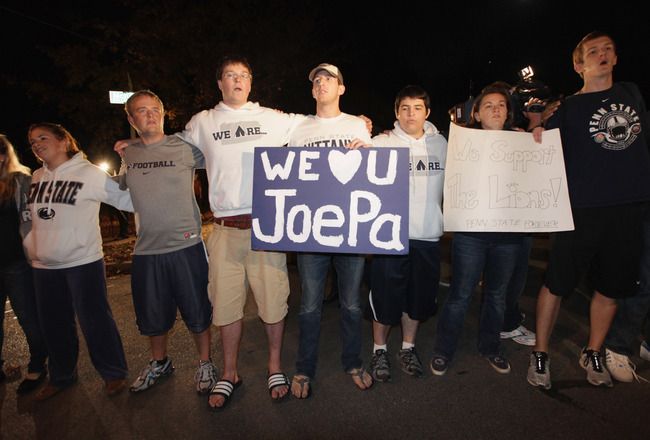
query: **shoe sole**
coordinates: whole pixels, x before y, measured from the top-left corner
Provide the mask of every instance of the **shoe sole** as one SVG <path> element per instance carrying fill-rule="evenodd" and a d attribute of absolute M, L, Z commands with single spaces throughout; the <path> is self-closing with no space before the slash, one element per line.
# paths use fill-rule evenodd
<path fill-rule="evenodd" d="M 381 378 L 373 374 L 371 374 L 372 378 L 377 382 L 384 383 L 391 382 L 392 377 L 390 376 L 386 378 Z"/>
<path fill-rule="evenodd" d="M 642 345 L 639 350 L 639 357 L 647 361 L 650 361 L 650 350 L 644 346 Z"/>
<path fill-rule="evenodd" d="M 501 332 L 500 335 L 500 339 L 513 339 L 519 337 L 524 337 L 529 335 L 525 333 L 520 331 L 513 331 L 511 332 Z"/>
<path fill-rule="evenodd" d="M 392 376 L 389 371 L 387 376 L 383 378 L 379 376 L 377 376 L 374 372 L 370 371 L 369 372 L 374 381 L 383 383 L 390 382 L 392 378 Z"/>
<path fill-rule="evenodd" d="M 511 367 L 505 368 L 501 368 L 489 362 L 488 362 L 491 367 L 497 372 L 501 374 L 509 374 L 511 371 Z"/>
<path fill-rule="evenodd" d="M 401 368 L 401 372 L 402 371 L 406 374 L 413 377 L 420 377 L 422 376 L 422 372 L 421 371 L 415 372 L 407 370 L 409 369 Z"/>
<path fill-rule="evenodd" d="M 611 382 L 606 382 L 599 380 L 594 380 L 587 377 L 587 381 L 592 385 L 598 387 L 602 386 L 609 387 L 613 387 L 613 383 L 610 381 Z M 582 369 L 583 367 L 583 370 L 587 371 L 587 367 L 583 364 L 582 357 L 582 355 L 579 359 L 579 364 Z"/>
<path fill-rule="evenodd" d="M 587 377 L 587 381 L 592 385 L 598 387 L 604 386 L 605 387 L 613 387 L 613 385 L 611 382 L 593 381 L 588 378 Z"/>
<path fill-rule="evenodd" d="M 551 384 L 544 384 L 532 381 L 530 378 L 527 378 L 528 383 L 533 386 L 536 387 L 542 388 L 546 390 L 552 389 L 551 388 Z"/>
<path fill-rule="evenodd" d="M 430 364 L 430 369 L 433 375 L 440 376 L 441 376 L 445 375 L 448 369 L 446 369 L 443 371 L 435 370 L 431 361 Z"/>
<path fill-rule="evenodd" d="M 520 336 L 522 337 L 513 337 L 512 340 L 516 343 L 526 346 L 535 346 L 536 342 L 536 338 L 528 338 L 524 336 Z"/>
<path fill-rule="evenodd" d="M 602 386 L 609 387 L 613 387 L 613 383 L 610 381 L 611 382 L 607 382 L 599 380 L 593 380 L 588 377 L 587 376 L 587 381 L 592 385 L 598 387 Z"/>

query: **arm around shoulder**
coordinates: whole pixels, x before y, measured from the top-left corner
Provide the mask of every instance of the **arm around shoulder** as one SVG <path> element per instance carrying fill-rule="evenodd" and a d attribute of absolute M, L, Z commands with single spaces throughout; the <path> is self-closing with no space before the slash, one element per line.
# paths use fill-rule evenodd
<path fill-rule="evenodd" d="M 103 187 L 104 191 L 104 195 L 100 201 L 111 205 L 120 210 L 132 212 L 134 211 L 129 190 L 122 190 L 119 183 L 108 175 L 104 173 L 104 183 Z"/>

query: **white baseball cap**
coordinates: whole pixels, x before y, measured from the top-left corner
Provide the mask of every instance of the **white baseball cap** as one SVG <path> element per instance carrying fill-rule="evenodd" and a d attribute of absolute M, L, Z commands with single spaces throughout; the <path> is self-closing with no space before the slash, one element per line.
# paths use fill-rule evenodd
<path fill-rule="evenodd" d="M 343 78 L 342 74 L 338 68 L 338 67 L 328 63 L 321 63 L 313 69 L 309 73 L 308 77 L 311 82 L 313 82 L 314 78 L 318 72 L 323 71 L 328 73 L 332 76 L 337 78 L 340 84 L 343 85 Z"/>

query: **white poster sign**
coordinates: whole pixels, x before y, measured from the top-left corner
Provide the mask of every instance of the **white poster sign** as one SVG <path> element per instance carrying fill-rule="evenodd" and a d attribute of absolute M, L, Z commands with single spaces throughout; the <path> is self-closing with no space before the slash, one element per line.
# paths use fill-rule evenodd
<path fill-rule="evenodd" d="M 446 164 L 443 211 L 444 215 L 444 227 L 445 231 L 504 232 L 548 232 L 570 230 L 574 229 L 568 192 L 560 134 L 558 129 L 543 131 L 541 144 L 534 142 L 532 134 L 512 131 L 469 129 L 451 123 Z"/>

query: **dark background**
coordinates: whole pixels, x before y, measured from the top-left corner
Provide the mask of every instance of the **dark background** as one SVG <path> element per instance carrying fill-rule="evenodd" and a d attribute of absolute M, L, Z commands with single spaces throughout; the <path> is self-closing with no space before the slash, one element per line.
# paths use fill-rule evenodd
<path fill-rule="evenodd" d="M 610 33 L 617 42 L 619 60 L 614 79 L 637 82 L 647 99 L 650 90 L 648 63 L 650 32 L 639 2 L 569 2 L 534 0 L 500 0 L 477 2 L 390 2 L 388 6 L 362 2 L 220 1 L 140 1 L 54 2 L 28 1 L 5 1 L 0 4 L 1 90 L 3 113 L 0 130 L 9 136 L 28 165 L 36 166 L 25 139 L 29 123 L 46 120 L 63 124 L 76 136 L 92 161 L 110 159 L 116 167 L 118 159 L 111 149 L 115 139 L 129 137 L 129 128 L 121 106 L 108 103 L 108 90 L 151 89 L 161 96 L 168 110 L 167 132 L 179 131 L 195 112 L 215 105 L 219 99 L 214 72 L 221 56 L 236 53 L 249 57 L 254 73 L 252 100 L 289 112 L 314 113 L 307 72 L 321 61 L 339 65 L 347 88 L 341 107 L 347 113 L 368 115 L 374 122 L 374 133 L 393 127 L 393 96 L 406 84 L 420 84 L 432 97 L 431 119 L 441 130 L 448 130 L 448 109 L 495 80 L 517 83 L 517 71 L 529 64 L 535 69 L 535 78 L 550 86 L 555 93 L 572 94 L 582 85 L 572 68 L 570 53 L 582 36 L 595 29 Z"/>

